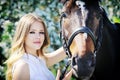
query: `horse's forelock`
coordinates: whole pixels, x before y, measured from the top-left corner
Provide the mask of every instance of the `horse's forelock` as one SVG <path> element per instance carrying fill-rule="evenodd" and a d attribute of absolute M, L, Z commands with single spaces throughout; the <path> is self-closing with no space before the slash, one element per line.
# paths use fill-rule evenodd
<path fill-rule="evenodd" d="M 93 2 L 100 2 L 102 0 L 77 0 L 79 1 L 90 2 L 88 3 Z"/>
<path fill-rule="evenodd" d="M 86 3 L 86 5 L 90 5 L 95 4 L 101 2 L 101 0 L 60 0 L 58 1 L 64 4 L 66 4 L 66 2 L 69 2 L 68 6 L 69 5 L 70 6 L 76 3 L 74 2 L 76 1 L 82 1 Z"/>
<path fill-rule="evenodd" d="M 70 13 L 71 9 L 75 7 L 76 5 L 76 1 L 81 1 L 85 3 L 86 7 L 90 8 L 88 7 L 92 6 L 95 6 L 96 4 L 96 7 L 99 6 L 99 2 L 102 0 L 58 0 L 61 1 L 63 4 L 64 2 L 64 10 L 63 11 Z"/>

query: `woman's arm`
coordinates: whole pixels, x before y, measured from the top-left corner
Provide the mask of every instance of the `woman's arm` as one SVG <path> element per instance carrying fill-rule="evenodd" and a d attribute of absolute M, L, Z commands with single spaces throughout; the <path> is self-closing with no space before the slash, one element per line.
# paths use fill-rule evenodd
<path fill-rule="evenodd" d="M 53 65 L 59 62 L 65 58 L 66 57 L 66 53 L 64 51 L 63 47 L 60 48 L 53 52 L 48 54 L 46 54 L 47 59 L 46 63 L 47 61 L 47 65 L 48 67 Z"/>

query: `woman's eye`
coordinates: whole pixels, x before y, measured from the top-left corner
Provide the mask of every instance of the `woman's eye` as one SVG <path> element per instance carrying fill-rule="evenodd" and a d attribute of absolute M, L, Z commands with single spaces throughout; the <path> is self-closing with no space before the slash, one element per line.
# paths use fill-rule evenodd
<path fill-rule="evenodd" d="M 32 31 L 28 33 L 33 34 L 36 33 Z"/>
<path fill-rule="evenodd" d="M 39 34 L 45 34 L 45 32 L 39 32 Z"/>
<path fill-rule="evenodd" d="M 32 34 L 35 34 L 37 32 L 32 31 L 28 33 Z M 40 32 L 38 33 L 44 35 L 46 33 L 44 32 Z"/>

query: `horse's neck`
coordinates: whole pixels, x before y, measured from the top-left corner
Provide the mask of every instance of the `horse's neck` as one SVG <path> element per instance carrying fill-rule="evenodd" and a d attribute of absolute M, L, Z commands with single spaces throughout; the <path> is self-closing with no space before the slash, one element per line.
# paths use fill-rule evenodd
<path fill-rule="evenodd" d="M 113 59 L 116 55 L 117 52 L 120 51 L 117 46 L 118 46 L 119 43 L 120 45 L 120 41 L 118 41 L 118 37 L 119 37 L 117 30 L 117 26 L 114 26 L 116 25 L 112 23 L 109 19 L 105 17 L 103 21 L 103 31 L 102 35 L 103 33 L 102 37 L 103 37 L 102 41 L 101 50 L 100 49 L 99 54 L 102 54 L 104 56 L 102 57 L 110 56 L 108 60 L 109 62 L 107 63 L 110 63 L 110 60 L 113 61 L 111 60 L 115 61 Z"/>

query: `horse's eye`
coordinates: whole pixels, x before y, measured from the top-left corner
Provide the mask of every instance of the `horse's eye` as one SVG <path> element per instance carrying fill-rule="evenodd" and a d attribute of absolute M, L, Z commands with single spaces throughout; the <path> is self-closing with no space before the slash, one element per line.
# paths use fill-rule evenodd
<path fill-rule="evenodd" d="M 67 15 L 64 11 L 61 16 L 62 17 L 66 18 L 67 16 Z"/>

